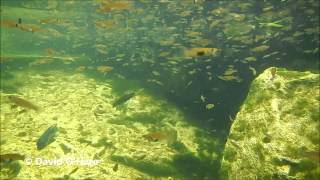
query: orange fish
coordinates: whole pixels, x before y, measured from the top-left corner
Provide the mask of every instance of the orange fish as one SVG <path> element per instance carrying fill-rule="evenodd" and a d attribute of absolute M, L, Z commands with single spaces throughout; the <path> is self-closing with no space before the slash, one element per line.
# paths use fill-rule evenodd
<path fill-rule="evenodd" d="M 8 20 L 3 20 L 5 21 L 1 21 L 1 26 L 0 27 L 15 28 L 18 26 L 17 22 Z"/>

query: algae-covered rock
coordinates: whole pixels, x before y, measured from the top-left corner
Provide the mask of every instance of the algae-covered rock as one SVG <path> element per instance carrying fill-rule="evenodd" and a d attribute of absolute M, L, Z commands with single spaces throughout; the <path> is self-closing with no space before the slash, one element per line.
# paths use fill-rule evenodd
<path fill-rule="evenodd" d="M 276 68 L 269 68 L 254 80 L 250 88 L 249 93 L 236 118 L 231 128 L 230 133 L 225 148 L 221 165 L 221 179 L 243 179 L 247 180 L 256 179 L 316 179 L 320 176 L 319 155 L 319 75 L 308 72 L 299 72 Z"/>

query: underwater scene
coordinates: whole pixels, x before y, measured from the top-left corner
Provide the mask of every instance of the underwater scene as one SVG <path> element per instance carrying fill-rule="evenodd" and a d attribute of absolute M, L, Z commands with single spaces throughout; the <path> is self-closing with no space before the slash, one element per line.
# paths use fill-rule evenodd
<path fill-rule="evenodd" d="M 205 0 L 1 0 L 0 49 L 0 109 L 0 179 L 29 180 L 320 180 L 320 139 L 319 36 L 319 0 L 241 0 L 237 1 Z"/>

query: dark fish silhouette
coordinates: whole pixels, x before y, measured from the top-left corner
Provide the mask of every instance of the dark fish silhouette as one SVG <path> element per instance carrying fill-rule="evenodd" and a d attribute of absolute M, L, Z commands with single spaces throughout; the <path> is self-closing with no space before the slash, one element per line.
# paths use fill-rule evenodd
<path fill-rule="evenodd" d="M 113 168 L 113 171 L 117 172 L 115 171 L 117 171 L 119 166 L 118 163 L 116 163 Z"/>
<path fill-rule="evenodd" d="M 12 95 L 8 96 L 8 99 L 13 103 L 18 106 L 29 109 L 32 109 L 36 111 L 39 111 L 40 108 L 32 103 L 28 101 L 17 96 L 13 96 Z"/>
<path fill-rule="evenodd" d="M 55 137 L 58 130 L 57 126 L 56 125 L 55 123 L 54 125 L 50 126 L 40 137 L 37 142 L 37 149 L 40 150 L 44 148 L 51 143 L 54 142 L 55 139 L 53 138 Z"/>
<path fill-rule="evenodd" d="M 123 104 L 126 102 L 136 95 L 136 94 L 134 91 L 133 93 L 129 93 L 124 95 L 119 98 L 112 104 L 114 108 L 115 107 Z"/>
<path fill-rule="evenodd" d="M 135 96 L 139 93 L 144 90 L 143 88 L 135 92 L 133 92 L 127 93 L 120 97 L 116 100 L 115 101 L 112 105 L 114 106 L 112 107 L 115 107 L 123 104 Z"/>

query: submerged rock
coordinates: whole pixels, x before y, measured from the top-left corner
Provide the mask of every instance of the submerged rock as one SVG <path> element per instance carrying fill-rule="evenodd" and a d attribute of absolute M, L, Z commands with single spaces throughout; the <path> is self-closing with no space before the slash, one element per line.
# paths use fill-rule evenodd
<path fill-rule="evenodd" d="M 320 138 L 319 131 L 319 75 L 308 72 L 303 72 L 289 71 L 285 69 L 276 68 L 269 68 L 254 80 L 251 86 L 247 97 L 231 128 L 230 133 L 225 148 L 221 165 L 221 179 L 244 179 L 248 180 L 255 179 L 316 179 L 320 176 L 319 153 L 319 142 Z"/>

